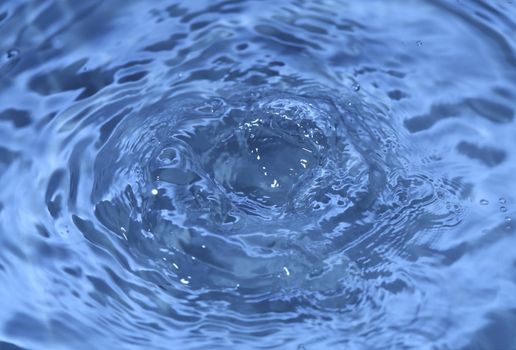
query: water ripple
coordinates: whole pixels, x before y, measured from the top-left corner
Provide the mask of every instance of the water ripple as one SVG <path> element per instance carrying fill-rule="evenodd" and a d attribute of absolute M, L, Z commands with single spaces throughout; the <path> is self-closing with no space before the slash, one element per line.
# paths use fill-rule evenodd
<path fill-rule="evenodd" d="M 272 4 L 257 1 L 228 0 L 154 4 L 136 0 L 123 6 L 110 2 L 50 1 L 1 4 L 0 117 L 0 281 L 6 286 L 0 295 L 0 348 L 156 348 L 348 348 L 352 349 L 415 348 L 510 348 L 508 325 L 514 322 L 514 254 L 507 249 L 514 243 L 512 182 L 514 134 L 514 3 L 440 2 L 417 3 L 392 2 L 288 1 Z"/>

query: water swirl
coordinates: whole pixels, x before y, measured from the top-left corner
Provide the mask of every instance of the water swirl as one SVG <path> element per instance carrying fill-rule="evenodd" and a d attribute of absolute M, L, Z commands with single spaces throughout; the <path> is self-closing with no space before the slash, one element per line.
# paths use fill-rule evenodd
<path fill-rule="evenodd" d="M 5 54 L 0 62 L 0 246 L 0 281 L 7 286 L 0 296 L 0 347 L 47 348 L 176 348 L 348 348 L 352 349 L 435 348 L 468 349 L 510 344 L 505 312 L 516 309 L 512 300 L 514 255 L 502 247 L 513 243 L 511 182 L 514 108 L 515 55 L 511 4 L 429 2 L 425 3 L 386 2 L 286 1 L 269 6 L 260 1 L 227 0 L 153 4 L 137 0 L 121 7 L 110 2 L 56 2 L 0 5 L 0 28 L 5 34 L 0 47 Z M 489 330 L 495 326 L 503 333 L 497 340 Z"/>

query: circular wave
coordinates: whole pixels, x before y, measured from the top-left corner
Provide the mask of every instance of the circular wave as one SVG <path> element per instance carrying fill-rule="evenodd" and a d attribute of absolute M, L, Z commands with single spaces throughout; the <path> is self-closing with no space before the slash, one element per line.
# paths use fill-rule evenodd
<path fill-rule="evenodd" d="M 397 220 L 422 220 L 417 216 L 436 215 L 444 219 L 451 213 L 425 212 L 425 207 L 437 199 L 431 180 L 423 177 L 407 178 L 396 148 L 396 135 L 388 125 L 380 110 L 362 105 L 351 93 L 343 97 L 326 88 L 280 90 L 264 88 L 236 92 L 225 90 L 211 97 L 192 94 L 172 98 L 127 114 L 96 156 L 92 197 L 97 221 L 119 239 L 123 247 L 148 268 L 158 271 L 173 289 L 182 286 L 199 297 L 206 295 L 230 302 L 235 312 L 261 314 L 265 304 L 270 312 L 294 312 L 298 306 L 337 309 L 356 308 L 366 296 L 363 273 L 366 267 L 359 259 L 357 245 L 369 244 L 368 259 L 382 257 L 375 250 L 389 251 L 396 240 L 383 241 L 382 236 L 395 234 Z M 418 209 L 409 214 L 402 205 L 414 208 L 416 201 Z M 385 262 L 367 262 L 368 268 Z M 399 241 L 408 240 L 409 236 L 400 236 Z"/>
<path fill-rule="evenodd" d="M 226 98 L 214 97 L 207 100 L 193 97 L 168 100 L 127 117 L 120 126 L 121 134 L 115 134 L 98 153 L 95 171 L 95 190 L 96 214 L 103 225 L 126 237 L 131 247 L 145 247 L 144 256 L 158 256 L 167 261 L 163 266 L 176 274 L 176 280 L 194 287 L 239 288 L 250 293 L 272 291 L 284 283 L 292 287 L 301 282 L 313 262 L 312 255 L 324 254 L 318 265 L 330 255 L 321 245 L 331 232 L 318 232 L 314 240 L 306 237 L 306 231 L 314 230 L 314 221 L 329 219 L 337 213 L 350 216 L 350 220 L 371 205 L 382 185 L 380 169 L 380 158 L 375 160 L 366 154 L 368 147 L 376 147 L 363 135 L 363 145 L 355 148 L 353 140 L 360 136 L 359 126 L 350 124 L 353 111 L 317 94 L 307 95 L 262 90 L 233 94 Z M 118 211 L 122 205 L 127 216 L 128 228 L 113 222 L 111 213 Z M 117 187 L 124 192 L 112 191 Z"/>
<path fill-rule="evenodd" d="M 468 232 L 482 232 L 476 218 L 463 223 L 472 199 L 486 181 L 470 174 L 492 174 L 505 166 L 509 156 L 488 135 L 505 128 L 513 119 L 511 83 L 514 56 L 509 36 L 512 22 L 486 5 L 461 8 L 440 1 L 412 6 L 375 1 L 368 7 L 356 3 L 289 1 L 270 9 L 260 1 L 227 1 L 164 5 L 134 1 L 121 12 L 111 4 L 74 5 L 68 17 L 53 7 L 46 9 L 61 21 L 51 28 L 45 20 L 28 29 L 10 20 L 11 32 L 34 33 L 36 27 L 49 29 L 40 48 L 25 34 L 10 47 L 0 68 L 2 83 L 25 97 L 0 114 L 0 169 L 5 183 L 0 204 L 1 230 L 7 258 L 0 254 L 0 273 L 19 261 L 28 261 L 45 277 L 35 282 L 56 292 L 50 298 L 33 302 L 49 306 L 44 321 L 16 309 L 4 332 L 16 340 L 18 324 L 38 325 L 42 334 L 64 328 L 64 348 L 80 338 L 64 321 L 97 336 L 89 345 L 99 347 L 100 338 L 137 348 L 192 344 L 191 348 L 210 347 L 288 348 L 303 343 L 320 347 L 347 344 L 350 348 L 415 347 L 438 344 L 447 333 L 450 313 L 456 321 L 471 304 L 458 308 L 439 287 L 472 281 L 452 278 L 471 274 L 454 271 L 466 255 L 490 243 Z M 498 201 L 505 226 L 510 226 L 510 195 L 482 201 L 483 208 Z M 29 345 L 52 347 L 58 340 L 42 337 L 28 341 Z M 74 312 L 59 303 L 62 297 L 74 300 Z M 0 26 L 12 13 L 0 11 Z M 448 337 L 442 344 L 463 344 Z M 487 24 L 500 21 L 499 32 Z M 496 80 L 486 71 L 500 73 Z M 22 6 L 17 16 L 29 13 Z M 453 330 L 467 333 L 460 325 Z M 132 38 L 123 44 L 119 37 Z"/>

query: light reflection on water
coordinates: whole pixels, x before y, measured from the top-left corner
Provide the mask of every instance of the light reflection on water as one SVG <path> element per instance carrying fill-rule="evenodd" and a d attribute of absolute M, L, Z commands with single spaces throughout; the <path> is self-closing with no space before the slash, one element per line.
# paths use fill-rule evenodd
<path fill-rule="evenodd" d="M 0 348 L 56 349 L 147 348 L 197 348 L 496 349 L 514 349 L 515 293 L 514 212 L 514 124 L 516 8 L 514 2 L 440 1 L 286 1 L 274 2 L 229 0 L 184 2 L 18 1 L 0 3 L 0 180 L 0 310 Z"/>

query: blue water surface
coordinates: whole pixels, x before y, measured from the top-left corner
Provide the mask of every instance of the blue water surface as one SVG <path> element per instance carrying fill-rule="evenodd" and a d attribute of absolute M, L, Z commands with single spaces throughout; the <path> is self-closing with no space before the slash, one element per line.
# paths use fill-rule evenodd
<path fill-rule="evenodd" d="M 509 0 L 478 1 L 354 0 L 198 0 L 192 1 L 104 0 L 2 0 L 0 10 L 0 349 L 426 349 L 439 350 L 516 349 L 516 234 L 515 230 L 516 174 L 516 3 Z"/>

